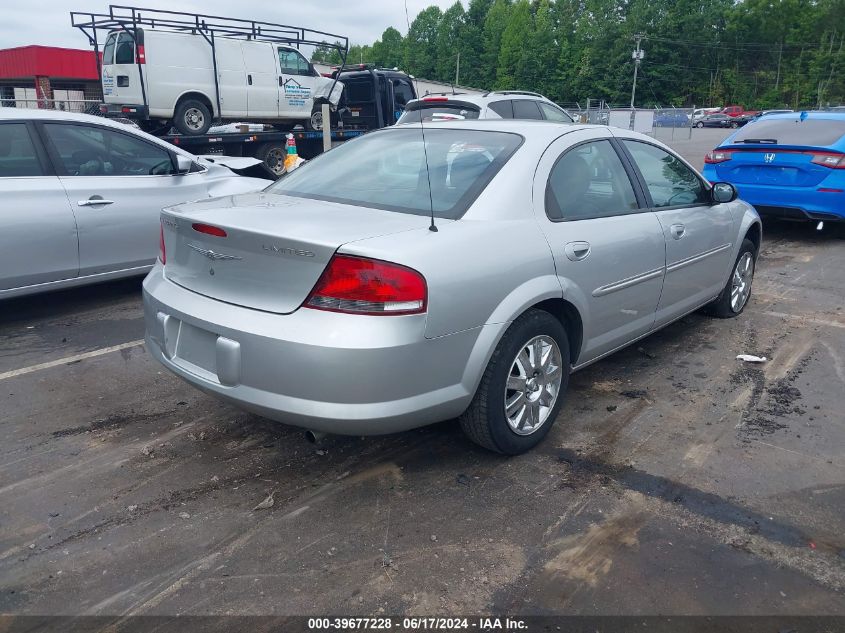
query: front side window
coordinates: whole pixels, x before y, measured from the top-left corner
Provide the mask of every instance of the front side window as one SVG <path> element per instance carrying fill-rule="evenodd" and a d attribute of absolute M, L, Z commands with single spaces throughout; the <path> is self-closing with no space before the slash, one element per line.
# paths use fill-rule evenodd
<path fill-rule="evenodd" d="M 552 169 L 546 189 L 546 214 L 553 221 L 568 221 L 619 215 L 638 211 L 638 203 L 630 180 L 616 151 L 608 140 L 598 140 L 579 145 L 563 154 Z"/>
<path fill-rule="evenodd" d="M 542 102 L 539 102 L 539 106 L 547 120 L 561 122 L 572 123 L 573 119 L 567 113 L 553 105 Z"/>
<path fill-rule="evenodd" d="M 35 149 L 25 124 L 21 123 L 0 124 L 0 178 L 7 177 L 16 177 L 39 176 L 43 174 Z"/>
<path fill-rule="evenodd" d="M 110 65 L 114 63 L 114 50 L 117 37 L 117 33 L 112 33 L 107 37 L 103 52 L 103 65 Z"/>
<path fill-rule="evenodd" d="M 55 150 L 67 176 L 117 176 L 168 175 L 176 173 L 169 152 L 160 147 L 129 135 L 96 126 L 91 126 L 60 124 L 44 124 L 47 135 Z"/>
<path fill-rule="evenodd" d="M 638 141 L 624 140 L 623 142 L 630 153 L 643 176 L 647 188 L 651 196 L 654 207 L 663 207 L 705 204 L 709 204 L 709 194 L 702 180 L 685 164 L 677 157 L 656 146 Z"/>
<path fill-rule="evenodd" d="M 297 51 L 279 48 L 278 51 L 281 71 L 283 74 L 303 76 L 308 76 L 312 75 L 310 66 L 307 60 L 300 54 Z"/>
<path fill-rule="evenodd" d="M 514 119 L 542 119 L 543 117 L 539 109 L 536 101 L 530 100 L 513 100 Z"/>
<path fill-rule="evenodd" d="M 394 96 L 397 106 L 403 107 L 410 101 L 414 99 L 413 93 L 409 84 L 401 80 L 393 79 L 394 91 Z"/>
<path fill-rule="evenodd" d="M 425 216 L 433 210 L 436 217 L 456 219 L 461 216 L 521 144 L 523 137 L 510 133 L 455 129 L 425 129 L 425 148 L 420 128 L 395 128 L 369 134 L 348 142 L 316 158 L 280 179 L 266 191 L 275 194 L 314 199 Z"/>
<path fill-rule="evenodd" d="M 134 41 L 132 37 L 129 33 L 124 32 L 119 34 L 115 51 L 115 64 L 135 64 Z"/>

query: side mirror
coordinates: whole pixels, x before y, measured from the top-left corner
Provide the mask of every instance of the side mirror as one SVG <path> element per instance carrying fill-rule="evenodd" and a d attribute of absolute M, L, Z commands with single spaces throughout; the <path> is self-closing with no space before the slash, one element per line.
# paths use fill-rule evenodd
<path fill-rule="evenodd" d="M 176 154 L 177 174 L 184 174 L 189 173 L 194 164 L 192 160 L 185 156 L 180 154 Z"/>
<path fill-rule="evenodd" d="M 730 183 L 724 182 L 716 182 L 711 189 L 711 199 L 714 204 L 727 203 L 734 201 L 738 195 L 736 188 Z"/>

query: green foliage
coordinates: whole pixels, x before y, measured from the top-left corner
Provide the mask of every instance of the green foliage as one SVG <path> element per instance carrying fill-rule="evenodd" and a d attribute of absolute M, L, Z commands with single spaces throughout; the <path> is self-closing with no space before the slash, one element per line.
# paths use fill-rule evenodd
<path fill-rule="evenodd" d="M 845 0 L 468 0 L 442 11 L 434 5 L 417 14 L 406 37 L 391 27 L 371 46 L 351 47 L 349 62 L 370 61 L 386 67 L 397 66 L 421 78 L 453 82 L 460 53 L 460 84 L 481 88 L 535 90 L 563 103 L 599 99 L 615 104 L 629 103 L 633 68 L 631 56 L 637 34 L 643 35 L 642 48 L 647 52 L 639 71 L 636 105 L 743 105 L 747 108 L 814 107 L 845 102 Z M 336 51 L 322 46 L 315 51 L 314 61 L 340 62 Z"/>

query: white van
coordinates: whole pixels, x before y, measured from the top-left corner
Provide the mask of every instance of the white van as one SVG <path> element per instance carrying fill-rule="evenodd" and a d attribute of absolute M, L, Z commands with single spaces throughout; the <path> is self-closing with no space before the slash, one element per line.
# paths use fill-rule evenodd
<path fill-rule="evenodd" d="M 137 17 L 130 28 L 124 23 L 108 32 L 103 49 L 102 62 L 102 85 L 105 104 L 100 108 L 104 114 L 134 119 L 148 131 L 173 124 L 182 134 L 197 135 L 206 133 L 213 121 L 254 121 L 276 125 L 304 123 L 312 129 L 320 129 L 321 117 L 314 103 L 315 97 L 327 97 L 332 90 L 330 102 L 337 105 L 343 85 L 320 75 L 313 66 L 295 47 L 272 41 L 257 41 L 251 37 L 224 37 L 210 30 L 184 31 L 142 27 Z"/>

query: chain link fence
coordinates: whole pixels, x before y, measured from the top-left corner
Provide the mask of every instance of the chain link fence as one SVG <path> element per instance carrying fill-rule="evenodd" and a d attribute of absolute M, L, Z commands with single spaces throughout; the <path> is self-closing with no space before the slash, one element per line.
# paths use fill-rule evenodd
<path fill-rule="evenodd" d="M 51 99 L 35 98 L 13 99 L 0 99 L 0 107 L 6 107 L 24 109 L 42 109 L 99 115 L 100 113 L 99 106 L 102 100 L 82 99 Z"/>
<path fill-rule="evenodd" d="M 601 100 L 588 99 L 584 102 L 576 102 L 561 104 L 578 122 L 619 127 L 633 130 L 651 135 L 661 140 L 690 139 L 697 124 L 704 115 L 703 110 L 694 107 L 689 108 L 661 107 L 649 108 L 637 108 L 632 111 L 630 106 L 611 104 Z"/>

